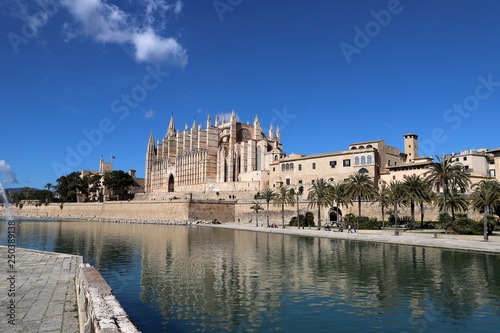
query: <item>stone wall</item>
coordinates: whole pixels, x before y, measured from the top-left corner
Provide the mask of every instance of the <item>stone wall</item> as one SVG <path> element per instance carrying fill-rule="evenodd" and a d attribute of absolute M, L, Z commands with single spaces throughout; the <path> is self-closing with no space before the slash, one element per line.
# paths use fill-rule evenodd
<path fill-rule="evenodd" d="M 52 203 L 47 206 L 24 205 L 22 210 L 11 204 L 11 211 L 14 216 L 25 217 L 54 218 L 84 218 L 114 220 L 155 221 L 187 221 L 200 220 L 209 221 L 216 219 L 222 222 L 230 222 L 239 221 L 247 223 L 255 222 L 256 214 L 250 207 L 257 201 L 265 209 L 259 212 L 259 222 L 266 223 L 266 200 L 243 199 L 238 197 L 234 200 L 227 198 L 218 197 L 207 199 L 200 199 L 198 195 L 182 194 L 177 193 L 177 196 L 156 197 L 152 200 L 142 201 L 134 200 L 129 202 L 125 201 L 115 201 L 100 203 L 64 203 L 62 210 L 58 203 Z M 362 202 L 362 215 L 382 220 L 380 205 L 376 202 Z M 281 225 L 281 207 L 270 203 L 269 209 L 270 223 L 276 223 Z M 438 208 L 432 206 L 424 206 L 424 221 L 437 221 L 439 214 Z M 317 224 L 317 207 L 310 207 L 306 201 L 302 200 L 299 205 L 301 215 L 308 211 L 313 213 Z M 296 206 L 285 206 L 285 224 L 289 223 L 290 219 L 297 214 Z M 355 203 L 348 207 L 339 207 L 343 216 L 350 213 L 358 216 L 358 205 Z M 321 222 L 329 221 L 329 208 L 321 208 Z M 468 216 L 478 222 L 483 216 L 475 211 L 467 211 Z M 399 210 L 399 216 L 411 216 L 410 207 L 404 207 Z M 415 220 L 420 222 L 420 207 L 416 206 L 415 211 Z M 4 216 L 4 208 L 0 204 L 0 214 Z M 393 208 L 389 207 L 386 211 L 385 219 L 388 219 L 387 211 Z"/>
<path fill-rule="evenodd" d="M 79 310 L 80 326 L 80 331 L 84 333 L 141 333 L 130 320 L 128 316 L 113 294 L 111 288 L 97 270 L 93 267 L 87 264 L 79 264 L 76 280 L 77 298 Z"/>
<path fill-rule="evenodd" d="M 224 202 L 212 200 L 208 200 L 206 201 L 192 201 L 189 203 L 188 214 L 188 220 L 197 220 L 212 221 L 214 218 L 222 222 L 231 222 L 235 221 L 235 202 Z"/>

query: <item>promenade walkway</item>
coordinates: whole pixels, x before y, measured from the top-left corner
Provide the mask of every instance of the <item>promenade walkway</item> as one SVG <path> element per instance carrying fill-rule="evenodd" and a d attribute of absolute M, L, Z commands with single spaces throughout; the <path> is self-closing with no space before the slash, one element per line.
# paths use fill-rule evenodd
<path fill-rule="evenodd" d="M 284 229 L 280 226 L 277 228 L 268 228 L 265 226 L 256 227 L 255 224 L 243 223 L 225 223 L 218 225 L 206 225 L 211 227 L 226 228 L 241 230 L 305 236 L 371 242 L 421 246 L 452 249 L 456 250 L 475 251 L 500 254 L 500 236 L 490 236 L 487 242 L 483 240 L 483 236 L 468 236 L 436 233 L 432 231 L 428 232 L 414 231 L 401 231 L 399 236 L 394 236 L 394 230 L 385 230 L 381 231 L 369 230 L 360 230 L 356 233 L 348 233 L 345 228 L 343 232 L 333 231 L 319 230 L 315 227 L 311 228 L 299 229 L 295 227 L 286 226 Z"/>
<path fill-rule="evenodd" d="M 15 332 L 26 333 L 35 333 L 39 332 L 48 333 L 71 333 L 79 331 L 79 324 L 75 280 L 78 265 L 82 262 L 82 257 L 78 256 L 16 248 L 15 253 L 15 264 L 9 261 L 7 248 L 0 245 L 0 299 L 1 303 L 0 318 L 0 332 L 5 333 Z M 15 325 L 10 324 L 8 320 L 14 320 Z M 14 309 L 11 304 L 15 305 Z"/>

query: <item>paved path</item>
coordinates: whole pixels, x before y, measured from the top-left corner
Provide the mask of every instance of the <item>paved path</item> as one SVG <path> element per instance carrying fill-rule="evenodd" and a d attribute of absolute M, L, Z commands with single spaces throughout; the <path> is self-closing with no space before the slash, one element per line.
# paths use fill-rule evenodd
<path fill-rule="evenodd" d="M 233 229 L 275 233 L 282 233 L 292 235 L 296 235 L 351 240 L 373 242 L 420 246 L 446 248 L 458 250 L 477 251 L 488 253 L 496 253 L 500 254 L 500 236 L 490 236 L 488 242 L 484 241 L 482 236 L 469 236 L 445 234 L 437 234 L 436 238 L 434 232 L 400 231 L 400 236 L 394 236 L 394 230 L 374 231 L 362 230 L 357 233 L 347 233 L 346 228 L 343 232 L 319 230 L 315 228 L 307 229 L 300 229 L 288 226 L 284 229 L 280 227 L 276 228 L 256 227 L 255 224 L 241 223 L 226 223 L 218 225 L 206 225 L 211 227 L 228 228 Z"/>
<path fill-rule="evenodd" d="M 37 251 L 18 248 L 15 249 L 15 263 L 13 273 L 9 266 L 8 252 L 6 246 L 0 246 L 0 332 L 5 333 L 15 332 L 26 333 L 42 332 L 47 333 L 70 333 L 79 331 L 78 313 L 75 280 L 78 265 L 82 262 L 82 257 L 57 253 Z M 9 323 L 9 313 L 15 314 L 15 326 Z M 13 299 L 15 303 L 15 312 L 7 307 Z M 9 289 L 13 290 L 16 295 L 9 295 Z"/>

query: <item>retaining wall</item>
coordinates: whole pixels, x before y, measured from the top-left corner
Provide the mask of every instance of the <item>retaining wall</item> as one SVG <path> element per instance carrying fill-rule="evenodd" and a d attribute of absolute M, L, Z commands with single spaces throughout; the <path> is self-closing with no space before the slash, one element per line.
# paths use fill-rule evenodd
<path fill-rule="evenodd" d="M 250 208 L 256 200 L 244 199 L 231 200 L 227 199 L 221 200 L 206 200 L 192 199 L 187 196 L 180 199 L 163 198 L 159 200 L 139 201 L 115 201 L 100 203 L 64 203 L 62 210 L 58 203 L 52 203 L 47 206 L 43 205 L 36 207 L 31 204 L 25 204 L 22 209 L 11 205 L 11 211 L 14 216 L 25 217 L 56 218 L 75 218 L 115 220 L 148 221 L 185 221 L 200 220 L 209 221 L 216 219 L 222 222 L 255 222 L 256 213 Z M 376 202 L 362 202 L 362 215 L 382 220 L 380 205 Z M 281 224 L 281 207 L 270 203 L 269 208 L 270 222 Z M 425 214 L 424 219 L 437 221 L 439 212 L 435 206 L 425 206 L 424 210 Z M 311 210 L 317 221 L 317 207 L 310 207 L 304 199 L 299 205 L 301 214 Z M 289 222 L 292 217 L 296 216 L 296 206 L 285 206 L 285 225 Z M 339 207 L 344 217 L 348 212 L 358 216 L 357 202 L 348 207 Z M 266 221 L 267 209 L 265 200 L 258 200 L 264 210 L 259 212 L 259 223 Z M 321 208 L 321 222 L 329 221 L 329 209 Z M 471 218 L 478 221 L 483 217 L 480 213 L 471 210 L 466 213 Z M 410 210 L 407 206 L 399 210 L 399 216 L 410 216 Z M 420 207 L 415 207 L 415 220 L 420 222 Z M 4 208 L 0 205 L 0 214 L 4 216 Z M 384 218 L 388 220 L 388 213 Z"/>
<path fill-rule="evenodd" d="M 132 322 L 113 294 L 111 288 L 97 270 L 88 264 L 79 264 L 76 280 L 77 296 L 79 310 L 80 326 L 80 331 L 84 333 L 141 333 Z"/>

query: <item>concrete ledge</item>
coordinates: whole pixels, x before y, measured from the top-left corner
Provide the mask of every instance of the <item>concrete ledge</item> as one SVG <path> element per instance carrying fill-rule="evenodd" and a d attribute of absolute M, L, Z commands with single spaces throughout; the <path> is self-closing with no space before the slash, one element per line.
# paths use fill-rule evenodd
<path fill-rule="evenodd" d="M 141 333 L 130 320 L 128 316 L 115 297 L 112 293 L 112 289 L 96 269 L 88 264 L 79 264 L 76 280 L 77 296 L 79 310 L 80 326 L 80 331 L 84 333 Z"/>

